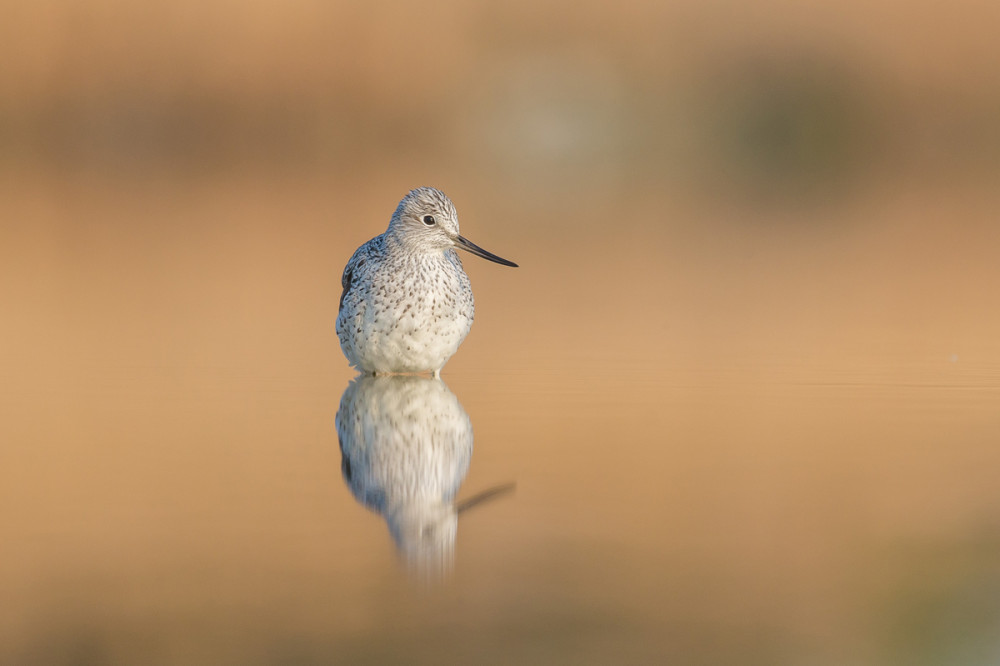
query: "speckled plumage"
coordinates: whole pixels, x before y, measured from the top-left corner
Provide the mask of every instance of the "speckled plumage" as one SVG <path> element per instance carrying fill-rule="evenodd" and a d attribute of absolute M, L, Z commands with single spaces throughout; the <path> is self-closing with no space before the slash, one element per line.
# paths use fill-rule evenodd
<path fill-rule="evenodd" d="M 437 375 L 468 334 L 474 318 L 474 302 L 470 281 L 454 248 L 460 248 L 501 264 L 512 266 L 517 265 L 489 253 L 459 235 L 458 215 L 453 204 L 443 192 L 433 188 L 417 188 L 402 199 L 391 219 L 387 231 L 359 247 L 348 262 L 342 277 L 343 290 L 336 329 L 344 354 L 355 368 L 366 373 L 408 373 L 430 371 Z"/>

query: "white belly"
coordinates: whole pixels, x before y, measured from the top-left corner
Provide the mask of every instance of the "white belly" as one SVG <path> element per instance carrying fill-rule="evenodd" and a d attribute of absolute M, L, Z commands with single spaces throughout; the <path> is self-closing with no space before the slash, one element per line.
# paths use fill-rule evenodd
<path fill-rule="evenodd" d="M 365 372 L 392 373 L 438 371 L 454 353 L 470 331 L 474 315 L 474 304 L 465 274 L 436 271 L 430 274 L 416 273 L 407 278 L 396 277 L 392 284 L 383 284 L 376 280 L 369 281 L 346 301 L 337 321 L 337 332 L 345 354 L 354 367 Z"/>

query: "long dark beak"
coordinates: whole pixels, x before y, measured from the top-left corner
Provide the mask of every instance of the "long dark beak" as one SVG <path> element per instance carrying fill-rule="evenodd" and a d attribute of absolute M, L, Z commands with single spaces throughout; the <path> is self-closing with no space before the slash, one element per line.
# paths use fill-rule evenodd
<path fill-rule="evenodd" d="M 511 267 L 519 267 L 516 263 L 506 260 L 483 249 L 462 236 L 458 236 L 456 242 L 458 247 L 478 256 L 499 264 Z"/>
<path fill-rule="evenodd" d="M 512 491 L 516 488 L 514 483 L 508 483 L 488 489 L 479 493 L 460 502 L 455 505 L 456 514 L 460 514 L 475 506 L 489 501 Z"/>

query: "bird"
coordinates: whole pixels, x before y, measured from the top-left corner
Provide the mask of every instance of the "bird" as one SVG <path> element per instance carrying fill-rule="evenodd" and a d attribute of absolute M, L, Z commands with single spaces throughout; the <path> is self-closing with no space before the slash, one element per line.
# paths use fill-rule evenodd
<path fill-rule="evenodd" d="M 399 202 L 386 231 L 360 246 L 349 259 L 342 275 L 342 289 L 336 328 L 342 350 L 352 366 L 368 375 L 430 372 L 438 379 L 442 368 L 467 336 L 474 320 L 474 300 L 471 285 L 456 248 L 505 266 L 518 267 L 516 263 L 492 254 L 460 235 L 458 215 L 454 204 L 441 190 L 431 187 L 421 187 L 412 190 Z"/>

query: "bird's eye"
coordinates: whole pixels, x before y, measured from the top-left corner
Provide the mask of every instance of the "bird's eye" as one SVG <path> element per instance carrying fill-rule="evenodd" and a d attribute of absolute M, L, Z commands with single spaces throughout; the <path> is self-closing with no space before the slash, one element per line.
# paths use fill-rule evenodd
<path fill-rule="evenodd" d="M 433 215 L 425 215 L 422 219 L 423 223 L 428 226 L 432 226 L 436 224 L 436 221 Z"/>

